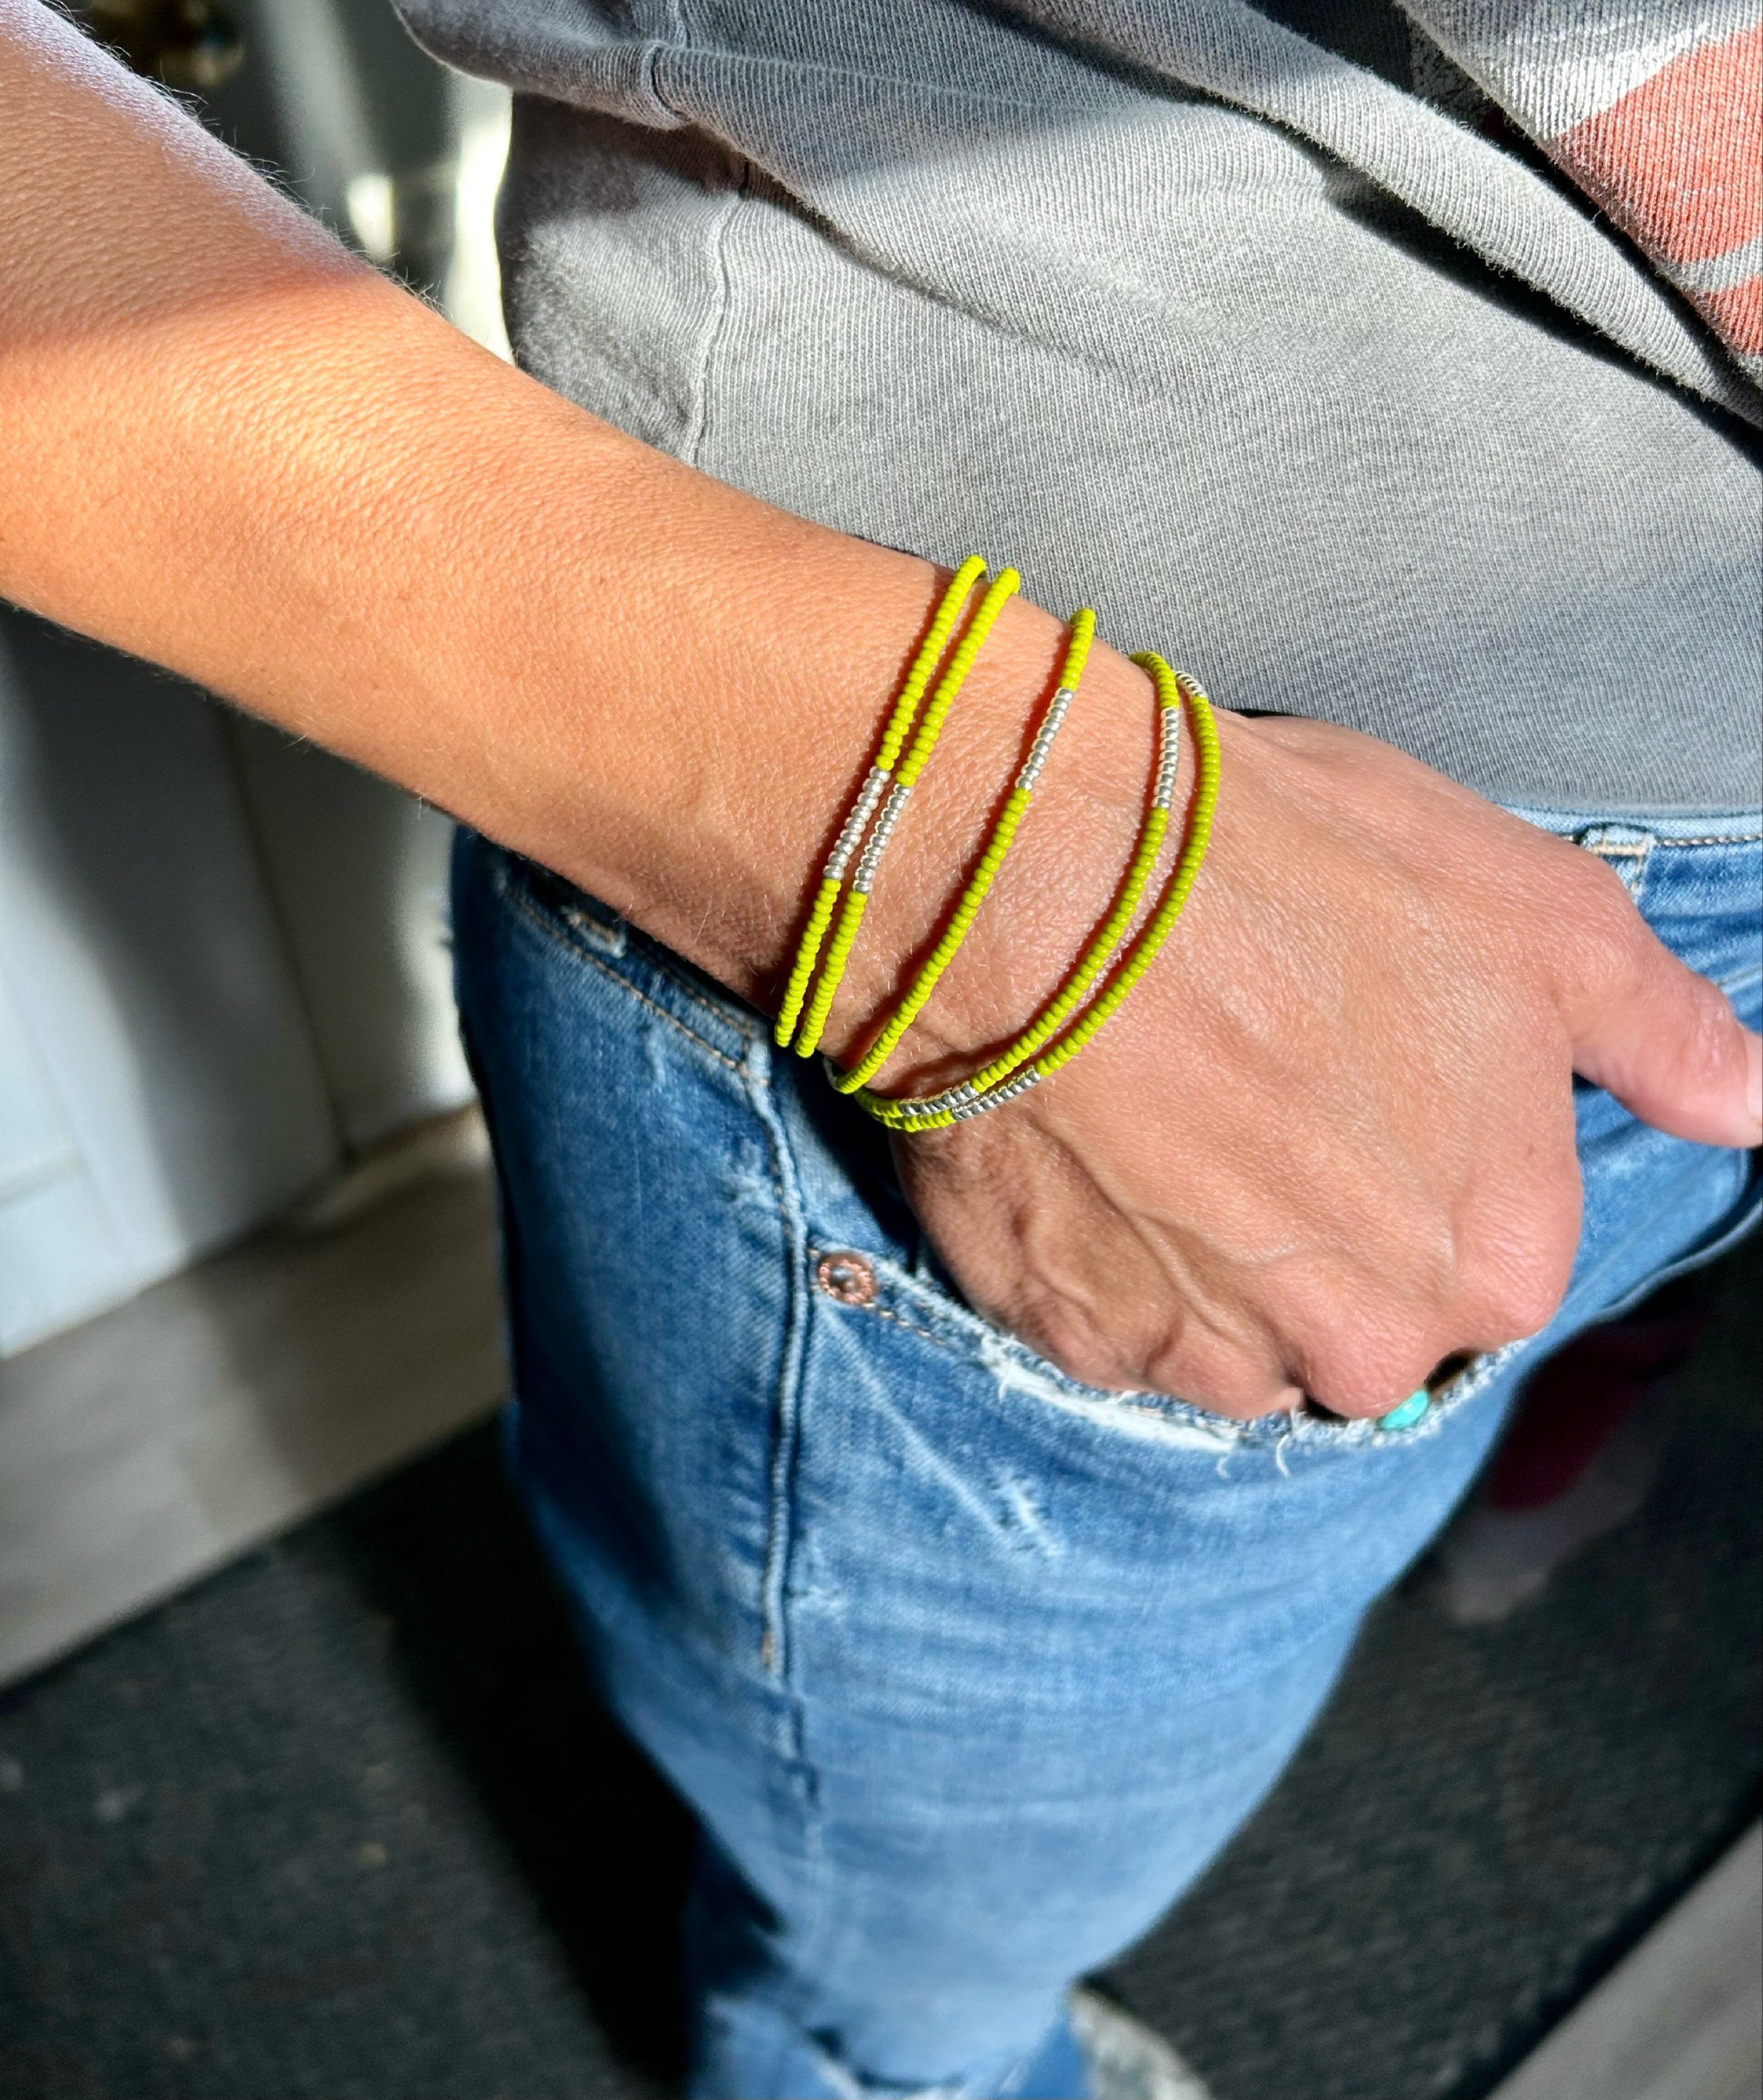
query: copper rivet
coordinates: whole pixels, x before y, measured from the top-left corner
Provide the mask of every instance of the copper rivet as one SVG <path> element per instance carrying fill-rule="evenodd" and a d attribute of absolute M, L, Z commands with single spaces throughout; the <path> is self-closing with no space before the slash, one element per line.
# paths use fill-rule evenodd
<path fill-rule="evenodd" d="M 863 1255 L 842 1251 L 822 1255 L 817 1265 L 817 1279 L 822 1290 L 840 1303 L 865 1306 L 875 1298 L 878 1286 L 873 1267 Z"/>

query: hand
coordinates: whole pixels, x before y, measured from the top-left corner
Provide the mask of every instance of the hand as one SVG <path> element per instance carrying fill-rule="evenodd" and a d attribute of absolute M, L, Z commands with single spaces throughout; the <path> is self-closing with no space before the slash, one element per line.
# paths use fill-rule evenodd
<path fill-rule="evenodd" d="M 1547 1324 L 1568 1282 L 1580 1216 L 1571 1079 L 1577 1070 L 1649 1123 L 1697 1142 L 1739 1145 L 1759 1140 L 1759 1040 L 1739 1026 L 1722 995 L 1659 944 L 1609 869 L 1370 738 L 1313 721 L 1221 717 L 1223 779 L 1214 845 L 1187 913 L 1155 965 L 1114 1020 L 1073 1062 L 1020 1101 L 961 1126 L 897 1141 L 906 1191 L 957 1282 L 975 1305 L 1086 1383 L 1166 1392 L 1240 1418 L 1295 1405 L 1305 1394 L 1342 1415 L 1378 1414 L 1397 1405 L 1447 1357 L 1527 1336 Z M 1057 849 L 1069 865 L 1086 849 L 1071 835 Z"/>

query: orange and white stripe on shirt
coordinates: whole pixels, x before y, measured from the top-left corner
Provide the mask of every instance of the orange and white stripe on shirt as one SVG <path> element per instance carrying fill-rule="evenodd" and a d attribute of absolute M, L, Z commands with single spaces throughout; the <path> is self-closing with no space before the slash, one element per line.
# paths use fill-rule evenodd
<path fill-rule="evenodd" d="M 1516 120 L 1696 308 L 1752 379 L 1763 382 L 1763 9 L 1756 0 L 1407 0 L 1427 32 Z"/>

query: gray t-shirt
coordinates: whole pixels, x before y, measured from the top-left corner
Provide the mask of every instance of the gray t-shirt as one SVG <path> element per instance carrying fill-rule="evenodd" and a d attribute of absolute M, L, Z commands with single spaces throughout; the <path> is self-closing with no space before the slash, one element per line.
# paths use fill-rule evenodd
<path fill-rule="evenodd" d="M 952 562 L 972 550 L 1017 564 L 1034 595 L 1057 610 L 1093 602 L 1108 639 L 1182 661 L 1227 705 L 1320 716 L 1368 730 L 1506 802 L 1594 812 L 1717 811 L 1756 805 L 1763 655 L 1763 496 L 1755 463 L 1756 400 L 1665 288 L 1522 149 L 1488 141 L 1467 87 L 1378 0 L 1066 0 L 1034 7 L 928 0 L 399 0 L 413 29 L 439 56 L 521 91 L 501 218 L 509 329 L 522 362 L 562 393 L 721 478 L 828 524 Z"/>

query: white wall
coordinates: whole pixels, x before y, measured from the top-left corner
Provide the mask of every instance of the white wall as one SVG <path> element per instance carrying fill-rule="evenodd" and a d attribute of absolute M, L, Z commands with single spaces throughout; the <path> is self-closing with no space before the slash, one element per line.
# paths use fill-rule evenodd
<path fill-rule="evenodd" d="M 375 779 L 241 717 L 227 721 L 245 802 L 301 995 L 304 1014 L 342 1139 L 353 1149 L 372 1143 L 409 1122 L 460 1106 L 473 1091 L 457 1037 L 447 940 L 448 861 L 453 826 L 446 818 Z"/>
<path fill-rule="evenodd" d="M 358 1148 L 470 1097 L 452 1008 L 444 920 L 449 823 L 377 780 L 233 715 L 178 682 L 0 607 L 0 1357 L 104 1308 L 252 1228 L 341 1170 Z M 207 110 L 218 129 L 258 158 L 278 163 L 313 205 L 441 296 L 459 324 L 503 352 L 491 217 L 508 123 L 505 95 L 443 74 L 402 35 L 385 0 L 244 0 L 248 62 Z"/>
<path fill-rule="evenodd" d="M 247 821 L 218 712 L 199 695 L 34 621 L 9 615 L 0 624 L 0 1352 L 10 1352 L 139 1287 L 280 1207 L 332 1171 L 342 1156 L 338 1126 Z"/>

